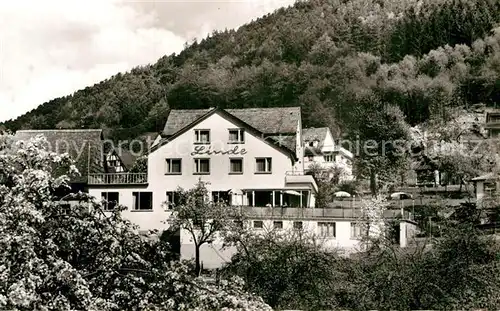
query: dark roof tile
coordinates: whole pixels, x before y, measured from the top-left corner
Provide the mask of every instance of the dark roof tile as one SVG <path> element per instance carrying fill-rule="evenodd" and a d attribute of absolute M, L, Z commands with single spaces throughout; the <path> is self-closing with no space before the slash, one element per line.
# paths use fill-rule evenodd
<path fill-rule="evenodd" d="M 301 112 L 300 107 L 279 107 L 277 108 L 259 108 L 237 109 L 225 109 L 226 112 L 246 123 L 252 127 L 265 134 L 295 134 L 298 123 L 301 118 Z M 213 109 L 197 109 L 175 110 L 171 110 L 162 135 L 170 136 L 191 124 L 208 113 Z"/>
<path fill-rule="evenodd" d="M 265 134 L 296 134 L 298 123 L 301 118 L 301 112 L 300 107 L 280 107 L 278 108 L 260 108 L 238 109 L 226 109 L 225 111 L 231 114 L 246 123 Z"/>
<path fill-rule="evenodd" d="M 304 142 L 305 141 L 310 141 L 317 140 L 321 143 L 323 142 L 326 137 L 327 133 L 329 129 L 327 127 L 323 127 L 321 128 L 304 128 L 302 132 Z"/>
<path fill-rule="evenodd" d="M 170 136 L 194 122 L 209 112 L 212 109 L 187 109 L 185 110 L 171 110 L 167 119 L 163 133 L 163 135 Z"/>

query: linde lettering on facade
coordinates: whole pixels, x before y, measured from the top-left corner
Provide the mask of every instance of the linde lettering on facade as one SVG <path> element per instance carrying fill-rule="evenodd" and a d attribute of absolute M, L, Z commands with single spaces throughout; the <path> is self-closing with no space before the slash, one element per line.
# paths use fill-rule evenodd
<path fill-rule="evenodd" d="M 213 150 L 212 151 L 211 146 L 196 146 L 193 152 L 191 152 L 191 156 L 202 155 L 243 155 L 247 154 L 247 150 L 244 148 L 239 149 L 239 146 L 235 146 L 231 149 L 227 150 Z"/>

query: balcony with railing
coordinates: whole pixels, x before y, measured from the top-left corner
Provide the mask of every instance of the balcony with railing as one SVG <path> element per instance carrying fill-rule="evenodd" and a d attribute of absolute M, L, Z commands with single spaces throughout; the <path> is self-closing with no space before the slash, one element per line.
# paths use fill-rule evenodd
<path fill-rule="evenodd" d="M 298 184 L 311 185 L 316 192 L 318 188 L 318 187 L 316 182 L 313 176 L 305 173 L 306 172 L 300 171 L 287 171 L 285 174 L 285 183 L 287 186 L 291 184 Z"/>
<path fill-rule="evenodd" d="M 89 174 L 88 179 L 88 184 L 91 185 L 140 185 L 147 184 L 147 173 L 103 173 L 99 174 Z"/>
<path fill-rule="evenodd" d="M 277 207 L 255 207 L 244 206 L 240 207 L 234 207 L 236 212 L 245 214 L 247 217 L 256 218 L 261 218 L 265 219 L 269 218 L 286 219 L 360 219 L 363 215 L 363 211 L 360 209 L 326 208 L 299 208 Z M 411 212 L 404 210 L 403 211 L 394 209 L 390 210 L 385 210 L 382 216 L 386 219 L 401 219 L 412 220 L 413 216 Z"/>

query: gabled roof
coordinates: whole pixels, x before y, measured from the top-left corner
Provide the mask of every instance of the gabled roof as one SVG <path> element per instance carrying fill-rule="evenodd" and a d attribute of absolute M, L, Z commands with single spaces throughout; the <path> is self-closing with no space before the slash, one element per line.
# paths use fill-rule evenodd
<path fill-rule="evenodd" d="M 296 134 L 298 123 L 301 119 L 301 111 L 300 107 L 278 107 L 276 108 L 260 108 L 238 109 L 226 109 L 226 111 L 241 120 L 263 133 L 266 134 Z"/>
<path fill-rule="evenodd" d="M 306 156 L 319 156 L 332 155 L 341 154 L 347 158 L 351 160 L 355 157 L 354 156 L 351 152 L 346 149 L 342 147 L 337 146 L 331 151 L 326 151 L 324 152 L 322 148 L 320 146 L 318 147 L 311 147 L 306 145 L 305 147 L 304 154 Z"/>
<path fill-rule="evenodd" d="M 150 152 L 153 152 L 159 148 L 217 112 L 237 125 L 256 136 L 262 138 L 265 142 L 274 146 L 291 155 L 294 160 L 296 158 L 295 149 L 296 130 L 301 117 L 300 113 L 300 108 L 293 107 L 291 108 L 272 108 L 252 109 L 224 109 L 216 108 L 201 110 L 172 110 L 167 120 L 163 134 L 165 136 L 160 143 L 152 147 Z M 171 132 L 176 128 L 177 132 Z M 276 121 L 271 119 L 276 117 Z M 252 122 L 252 124 L 246 122 Z M 249 112 L 244 111 L 249 110 Z M 254 127 L 259 126 L 259 128 Z"/>
<path fill-rule="evenodd" d="M 162 135 L 169 136 L 173 135 L 182 129 L 191 124 L 211 111 L 213 109 L 185 109 L 181 110 L 171 110 L 167 119 Z"/>
<path fill-rule="evenodd" d="M 14 139 L 18 141 L 27 141 L 39 135 L 43 135 L 47 140 L 48 145 L 46 150 L 60 154 L 67 152 L 75 162 L 75 165 L 82 176 L 73 178 L 70 182 L 77 183 L 87 183 L 88 172 L 93 173 L 105 172 L 102 163 L 102 145 L 103 135 L 101 129 L 62 129 L 60 130 L 20 130 L 15 133 Z"/>
<path fill-rule="evenodd" d="M 280 107 L 276 108 L 259 108 L 237 109 L 221 109 L 244 122 L 264 134 L 292 134 L 296 133 L 297 125 L 301 118 L 301 112 L 300 107 Z M 197 109 L 171 110 L 162 134 L 167 137 L 174 134 L 197 120 L 217 108 L 209 109 Z"/>
<path fill-rule="evenodd" d="M 302 131 L 303 140 L 306 141 L 312 141 L 316 140 L 320 142 L 321 143 L 324 141 L 329 130 L 329 128 L 327 127 L 322 127 L 320 128 L 304 128 Z"/>

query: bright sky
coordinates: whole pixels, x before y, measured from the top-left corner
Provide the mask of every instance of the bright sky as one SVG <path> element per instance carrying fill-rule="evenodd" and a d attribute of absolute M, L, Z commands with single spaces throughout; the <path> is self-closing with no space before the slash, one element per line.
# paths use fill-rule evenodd
<path fill-rule="evenodd" d="M 185 42 L 197 38 L 202 38 L 215 29 L 235 28 L 280 7 L 293 4 L 294 0 L 212 0 L 208 1 L 178 0 L 149 1 L 111 0 L 25 0 L 17 1 L 0 1 L 0 121 L 14 118 L 51 99 L 69 94 L 107 78 L 119 72 L 127 71 L 138 65 L 153 63 L 163 55 L 181 51 Z"/>

